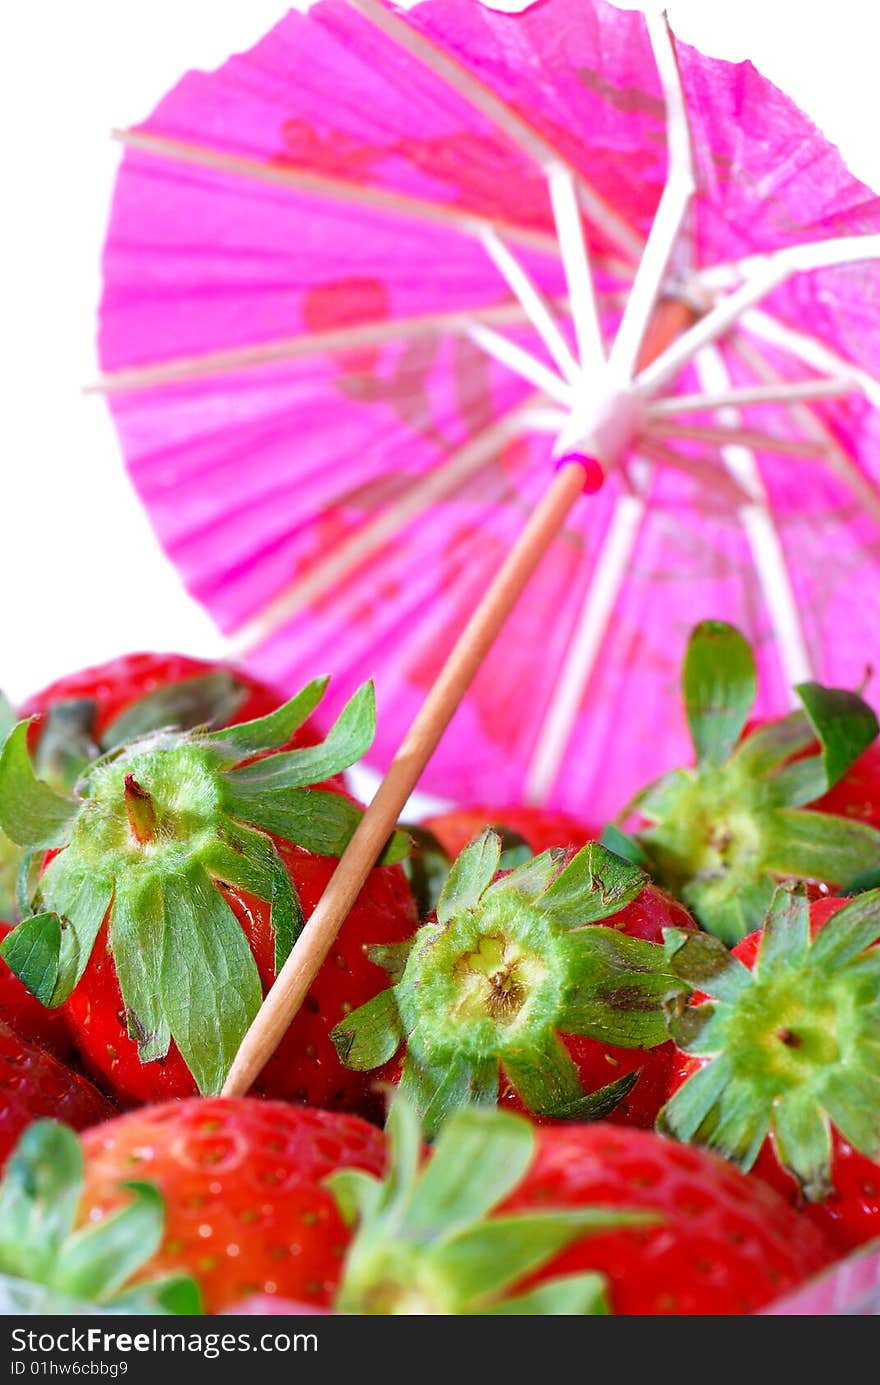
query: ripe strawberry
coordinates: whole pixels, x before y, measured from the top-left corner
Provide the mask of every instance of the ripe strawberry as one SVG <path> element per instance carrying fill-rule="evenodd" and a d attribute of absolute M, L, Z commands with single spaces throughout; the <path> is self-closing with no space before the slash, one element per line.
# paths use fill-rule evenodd
<path fill-rule="evenodd" d="M 600 1124 L 539 1127 L 511 1114 L 477 1108 L 460 1111 L 446 1124 L 425 1167 L 418 1173 L 418 1128 L 411 1111 L 395 1101 L 388 1131 L 393 1151 L 391 1174 L 382 1186 L 369 1177 L 340 1172 L 328 1180 L 346 1216 L 361 1223 L 348 1251 L 335 1307 L 356 1314 L 581 1314 L 611 1311 L 627 1315 L 751 1313 L 796 1286 L 830 1261 L 833 1252 L 819 1231 L 758 1180 L 749 1179 L 719 1159 L 647 1132 Z"/>
<path fill-rule="evenodd" d="M 73 1049 L 69 1032 L 62 1015 L 48 1009 L 29 992 L 0 956 L 0 1020 L 22 1037 L 49 1051 L 61 1060 L 66 1060 L 71 1056 Z M 0 943 L 13 931 L 11 924 L 0 921 Z"/>
<path fill-rule="evenodd" d="M 83 769 L 101 754 L 150 732 L 172 727 L 186 731 L 202 724 L 215 728 L 245 722 L 268 715 L 280 706 L 284 697 L 239 668 L 220 662 L 210 662 L 176 654 L 134 653 L 67 675 L 27 700 L 20 715 L 32 718 L 28 741 L 39 777 L 63 792 L 72 788 Z M 313 745 L 321 738 L 316 728 L 306 721 L 295 733 L 292 745 Z"/>
<path fill-rule="evenodd" d="M 671 1018 L 670 1030 L 680 1047 L 669 1100 L 659 1118 L 660 1127 L 677 1138 L 712 1147 L 747 1170 L 753 1168 L 796 1202 L 806 1201 L 808 1213 L 841 1247 L 848 1248 L 880 1236 L 880 1083 L 876 1061 L 880 1045 L 880 889 L 851 900 L 822 900 L 809 904 L 802 891 L 779 891 L 762 933 L 750 935 L 729 954 L 717 940 L 704 936 L 671 935 L 668 941 L 673 971 L 699 988 L 692 1001 Z"/>
<path fill-rule="evenodd" d="M 164 1237 L 141 1274 L 190 1272 L 199 1283 L 207 1312 L 217 1312 L 255 1293 L 329 1304 L 337 1285 L 349 1234 L 322 1180 L 342 1166 L 379 1174 L 385 1163 L 385 1138 L 379 1130 L 354 1117 L 269 1101 L 221 1098 L 170 1103 L 127 1114 L 84 1137 L 85 1185 L 79 1215 L 81 1223 L 112 1211 L 124 1203 L 126 1182 L 133 1177 L 146 1180 L 160 1191 L 168 1208 Z"/>
<path fill-rule="evenodd" d="M 547 1118 L 596 1118 L 620 1104 L 616 1119 L 651 1125 L 662 1100 L 672 1055 L 662 1018 L 662 1002 L 673 983 L 666 973 L 661 934 L 673 922 L 692 927 L 684 909 L 648 883 L 642 871 L 593 842 L 572 858 L 562 849 L 546 852 L 508 873 L 498 873 L 502 843 L 489 829 L 459 855 L 440 896 L 436 913 L 409 942 L 397 947 L 377 946 L 371 955 L 388 969 L 394 984 L 338 1024 L 332 1035 L 343 1062 L 360 1071 L 379 1069 L 386 1080 L 398 1081 L 432 1132 L 452 1110 L 471 1100 L 506 1103 Z"/>
<path fill-rule="evenodd" d="M 555 847 L 578 850 L 592 840 L 598 840 L 602 830 L 585 824 L 565 812 L 530 806 L 509 807 L 467 806 L 425 818 L 421 825 L 431 832 L 451 859 L 455 859 L 468 844 L 487 827 L 510 832 L 521 838 L 534 854 Z"/>
<path fill-rule="evenodd" d="M 241 669 L 222 662 L 210 662 L 181 655 L 142 652 L 124 655 L 108 662 L 69 674 L 28 698 L 21 710 L 23 717 L 45 716 L 61 704 L 88 704 L 88 731 L 99 743 L 114 722 L 136 704 L 152 699 L 146 710 L 139 711 L 140 721 L 135 733 L 171 724 L 187 729 L 204 721 L 222 724 L 256 719 L 276 709 L 283 700 L 282 696 Z M 171 713 L 170 719 L 144 724 L 148 710 Z M 130 730 L 121 739 L 131 738 Z"/>
<path fill-rule="evenodd" d="M 61 796 L 36 778 L 27 752 L 28 722 L 19 723 L 0 752 L 0 824 L 27 850 L 53 853 L 35 887 L 34 911 L 3 944 L 3 956 L 44 1004 L 63 1005 L 83 1059 L 126 1100 L 146 1100 L 217 1091 L 256 1011 L 361 816 L 359 808 L 330 778 L 355 761 L 370 744 L 376 721 L 371 686 L 356 693 L 322 744 L 286 749 L 322 696 L 327 680 L 320 680 L 264 718 L 216 731 L 155 731 L 105 755 L 80 779 L 76 797 Z M 361 1098 L 365 1080 L 341 1069 L 326 1033 L 347 1009 L 367 1001 L 381 986 L 382 972 L 361 955 L 364 936 L 403 940 L 415 926 L 415 909 L 399 867 L 376 867 L 264 1084 L 266 1092 L 342 1104 Z M 389 851 L 399 853 L 403 843 L 396 837 Z"/>
<path fill-rule="evenodd" d="M 842 886 L 880 867 L 880 833 L 876 826 L 828 811 L 827 791 L 840 782 L 878 735 L 876 714 L 855 693 L 804 682 L 796 688 L 803 710 L 743 733 L 756 693 L 756 665 L 746 641 L 733 627 L 719 622 L 703 622 L 693 632 L 684 665 L 684 699 L 697 759 L 696 768 L 675 770 L 641 792 L 624 815 L 637 816 L 637 841 L 655 878 L 689 906 L 704 929 L 732 945 L 761 924 L 779 880 L 792 879 Z"/>
<path fill-rule="evenodd" d="M 178 1275 L 155 1278 L 133 1285 L 133 1277 L 154 1254 L 163 1237 L 164 1211 L 160 1195 L 149 1185 L 128 1181 L 123 1210 L 75 1229 L 75 1221 L 82 1197 L 83 1157 L 80 1143 L 73 1131 L 55 1121 L 41 1120 L 29 1126 L 9 1160 L 0 1188 L 0 1299 L 5 1313 L 52 1315 L 97 1312 L 102 1305 L 112 1312 L 193 1314 L 202 1311 L 198 1288 L 190 1278 Z"/>
<path fill-rule="evenodd" d="M 90 1082 L 70 1070 L 43 1049 L 23 1038 L 0 1021 L 0 1168 L 4 1164 L 22 1132 L 33 1122 L 43 1117 L 56 1116 L 78 1130 L 106 1120 L 116 1113 L 112 1107 Z"/>

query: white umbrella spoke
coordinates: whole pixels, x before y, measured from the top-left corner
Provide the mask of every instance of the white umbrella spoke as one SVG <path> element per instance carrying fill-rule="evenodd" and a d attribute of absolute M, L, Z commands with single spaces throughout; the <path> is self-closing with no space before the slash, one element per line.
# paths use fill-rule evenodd
<path fill-rule="evenodd" d="M 274 164 L 208 147 L 132 129 L 114 131 L 113 136 L 127 147 L 158 157 L 224 174 L 242 177 L 283 187 L 328 201 L 438 226 L 470 238 L 479 238 L 486 229 L 494 229 L 509 241 L 555 257 L 559 255 L 558 242 L 553 232 L 531 228 L 457 207 L 397 192 L 375 185 L 322 174 L 309 167 L 301 167 L 289 162 Z"/>
<path fill-rule="evenodd" d="M 720 456 L 685 454 L 653 440 L 642 438 L 639 443 L 640 454 L 667 469 L 689 476 L 705 486 L 716 502 L 724 501 L 735 507 L 753 501 L 753 494 L 737 479 L 732 475 Z"/>
<path fill-rule="evenodd" d="M 568 291 L 581 365 L 586 370 L 603 367 L 605 360 L 605 348 L 596 290 L 573 177 L 566 167 L 558 165 L 548 171 L 549 190 Z"/>
<path fill-rule="evenodd" d="M 401 532 L 417 517 L 448 496 L 494 458 L 500 449 L 522 433 L 522 418 L 541 401 L 539 396 L 533 396 L 499 418 L 449 455 L 444 464 L 416 480 L 408 490 L 314 567 L 303 577 L 290 585 L 235 631 L 231 649 L 240 654 L 258 646 L 283 624 L 307 607 L 309 603 L 329 590 Z"/>
<path fill-rule="evenodd" d="M 487 306 L 356 323 L 343 327 L 279 338 L 214 352 L 200 353 L 107 372 L 85 390 L 90 393 L 110 393 L 150 388 L 288 361 L 411 340 L 428 340 L 449 334 L 465 336 L 474 323 L 496 326 L 519 326 L 528 320 L 520 304 L 514 300 Z M 561 311 L 567 310 L 567 299 L 558 299 L 553 303 Z"/>
<path fill-rule="evenodd" d="M 677 420 L 662 418 L 647 422 L 643 436 L 650 438 L 665 438 L 705 443 L 722 447 L 726 445 L 739 445 L 758 450 L 798 457 L 824 457 L 826 450 L 824 445 L 814 440 L 776 436 L 737 424 L 702 425 L 690 424 Z"/>
<path fill-rule="evenodd" d="M 757 457 L 750 448 L 741 444 L 732 444 L 722 448 L 722 456 L 730 474 L 751 497 L 751 502 L 741 506 L 738 512 L 751 552 L 764 600 L 777 641 L 787 689 L 812 678 L 814 674 L 785 552 L 768 499 Z M 730 386 L 730 374 L 718 347 L 709 346 L 697 358 L 695 364 L 701 385 L 708 391 L 725 392 Z M 734 428 L 740 416 L 730 405 L 718 410 L 718 417 Z"/>
<path fill-rule="evenodd" d="M 536 287 L 528 274 L 492 229 L 483 232 L 481 240 L 486 252 L 520 303 L 526 315 L 557 365 L 562 375 L 572 384 L 578 380 L 580 373 L 579 366 L 549 309 L 546 300 Z"/>
<path fill-rule="evenodd" d="M 847 374 L 851 377 L 855 385 L 869 400 L 875 408 L 880 409 L 880 382 L 868 373 L 845 358 L 808 333 L 790 327 L 763 310 L 753 309 L 744 315 L 739 326 L 744 330 L 769 344 L 782 349 L 803 363 L 829 376 Z"/>
<path fill-rule="evenodd" d="M 654 394 L 676 377 L 701 349 L 717 340 L 764 297 L 794 274 L 869 259 L 880 258 L 880 235 L 838 238 L 789 247 L 756 259 L 752 276 L 736 290 L 722 299 L 702 318 L 678 338 L 653 362 L 638 375 L 637 384 L 645 395 Z"/>
<path fill-rule="evenodd" d="M 649 422 L 662 418 L 705 411 L 715 411 L 723 406 L 741 407 L 841 397 L 853 392 L 858 386 L 851 376 L 838 376 L 821 379 L 814 379 L 771 385 L 737 388 L 715 394 L 704 393 L 688 395 L 678 394 L 650 401 L 644 414 Z"/>
<path fill-rule="evenodd" d="M 845 485 L 876 523 L 880 524 L 880 492 L 842 447 L 830 429 L 808 404 L 795 401 L 783 405 L 786 413 L 803 432 L 826 445 L 826 466 Z M 771 383 L 782 379 L 776 367 L 763 356 L 755 344 L 738 331 L 731 337 L 730 346 L 746 367 L 761 380 Z"/>
<path fill-rule="evenodd" d="M 487 354 L 494 358 L 514 373 L 551 397 L 568 409 L 573 405 L 574 393 L 572 386 L 556 374 L 543 362 L 513 341 L 490 328 L 475 324 L 465 333 L 469 339 Z"/>
<path fill-rule="evenodd" d="M 663 278 L 696 188 L 696 181 L 686 105 L 673 41 L 665 15 L 649 12 L 646 16 L 654 54 L 664 93 L 667 127 L 668 171 L 661 198 L 610 355 L 611 369 L 628 380 L 634 373 L 640 348 L 663 286 Z"/>
<path fill-rule="evenodd" d="M 593 573 L 576 626 L 571 638 L 526 771 L 524 793 L 526 802 L 541 803 L 546 799 L 558 776 L 621 589 L 627 575 L 646 509 L 645 500 L 639 495 L 629 493 L 618 498 L 595 563 Z"/>

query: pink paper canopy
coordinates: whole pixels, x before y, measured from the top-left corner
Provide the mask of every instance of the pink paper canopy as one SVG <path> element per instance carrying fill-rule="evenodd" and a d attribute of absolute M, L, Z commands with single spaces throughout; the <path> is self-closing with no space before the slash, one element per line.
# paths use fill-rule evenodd
<path fill-rule="evenodd" d="M 596 0 L 547 0 L 514 17 L 466 0 L 432 0 L 403 15 L 379 0 L 323 0 L 307 14 L 290 13 L 254 48 L 212 73 L 188 73 L 133 135 L 119 174 L 106 248 L 99 354 L 127 465 L 161 540 L 191 591 L 242 645 L 255 672 L 291 690 L 319 672 L 332 672 L 335 707 L 366 676 L 376 677 L 380 724 L 372 762 L 385 766 L 464 624 L 552 475 L 554 414 L 561 402 L 498 359 L 496 333 L 553 372 L 557 367 L 497 259 L 506 250 L 557 318 L 566 347 L 577 352 L 547 173 L 561 168 L 578 198 L 606 342 L 615 331 L 667 177 L 666 103 L 643 17 Z M 758 644 L 763 712 L 788 708 L 790 681 L 806 676 L 850 687 L 861 682 L 880 632 L 880 386 L 880 267 L 861 260 L 791 273 L 674 375 L 666 395 L 837 383 L 836 396 L 680 410 L 634 440 L 598 495 L 582 501 L 546 559 L 435 754 L 421 787 L 448 797 L 499 802 L 538 798 L 593 819 L 615 813 L 637 787 L 689 755 L 677 680 L 688 631 L 702 617 L 732 619 Z M 795 106 L 748 64 L 728 65 L 676 44 L 699 191 L 666 272 L 665 292 L 704 314 L 760 268 L 744 258 L 837 237 L 880 233 L 880 204 Z M 721 449 L 725 428 L 753 438 Z"/>

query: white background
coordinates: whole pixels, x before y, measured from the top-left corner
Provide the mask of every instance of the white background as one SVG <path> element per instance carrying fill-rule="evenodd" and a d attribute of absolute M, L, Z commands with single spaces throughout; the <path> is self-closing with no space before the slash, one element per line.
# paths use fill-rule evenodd
<path fill-rule="evenodd" d="M 249 46 L 285 12 L 280 0 L 6 0 L 0 22 L 0 84 L 2 324 L 0 595 L 0 683 L 16 698 L 68 669 L 135 647 L 176 648 L 198 653 L 216 652 L 221 644 L 208 619 L 189 601 L 155 543 L 126 479 L 109 419 L 99 398 L 83 396 L 82 386 L 94 376 L 94 316 L 100 288 L 99 257 L 118 153 L 108 131 L 141 119 L 187 67 L 215 67 L 232 51 Z M 668 0 L 669 15 L 679 36 L 716 55 L 736 59 L 747 56 L 800 104 L 840 147 L 855 174 L 880 188 L 880 87 L 877 76 L 880 12 L 875 0 Z M 516 0 L 495 0 L 496 8 L 523 8 Z"/>

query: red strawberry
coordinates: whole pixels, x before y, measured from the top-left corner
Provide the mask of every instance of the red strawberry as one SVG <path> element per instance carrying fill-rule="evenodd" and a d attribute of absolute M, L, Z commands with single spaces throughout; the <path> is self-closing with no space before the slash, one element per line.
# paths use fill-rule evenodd
<path fill-rule="evenodd" d="M 653 876 L 687 904 L 703 927 L 731 946 L 760 925 L 779 881 L 789 879 L 843 886 L 880 867 L 880 830 L 843 809 L 850 805 L 850 790 L 837 800 L 823 796 L 841 782 L 878 735 L 875 712 L 855 693 L 804 682 L 796 688 L 803 710 L 744 732 L 756 692 L 756 665 L 746 641 L 733 627 L 714 621 L 701 623 L 692 634 L 684 666 L 684 702 L 696 753 L 696 768 L 674 770 L 643 791 L 626 812 L 637 818 L 636 836 Z"/>
<path fill-rule="evenodd" d="M 0 1185 L 0 1295 L 5 1313 L 32 1315 L 76 1315 L 99 1312 L 104 1305 L 110 1312 L 199 1314 L 202 1305 L 195 1281 L 181 1274 L 147 1278 L 146 1267 L 161 1242 L 165 1217 L 161 1195 L 150 1185 L 128 1181 L 123 1205 L 118 1212 L 74 1226 L 83 1195 L 83 1154 L 79 1140 L 72 1130 L 54 1120 L 39 1120 L 30 1125 L 12 1153 Z"/>
<path fill-rule="evenodd" d="M 659 938 L 670 925 L 692 926 L 684 909 L 651 885 L 637 868 L 592 842 L 573 857 L 560 849 L 543 853 L 509 873 L 498 873 L 502 842 L 490 829 L 459 855 L 439 898 L 436 915 L 403 947 L 377 946 L 371 954 L 390 971 L 392 986 L 338 1024 L 333 1034 L 342 1061 L 358 1070 L 381 1069 L 379 1076 L 399 1083 L 433 1132 L 448 1113 L 471 1099 L 505 1103 L 546 1118 L 597 1117 L 617 1107 L 616 1119 L 651 1125 L 662 1100 L 672 1056 L 662 1017 L 662 1003 L 671 984 Z"/>
<path fill-rule="evenodd" d="M 347 1254 L 336 1308 L 356 1314 L 580 1314 L 608 1311 L 627 1315 L 752 1313 L 829 1264 L 833 1252 L 820 1232 L 759 1180 L 748 1179 L 724 1161 L 646 1132 L 602 1124 L 535 1127 L 522 1118 L 480 1107 L 463 1110 L 449 1120 L 421 1174 L 417 1170 L 418 1129 L 410 1112 L 395 1102 L 388 1130 L 393 1152 L 392 1175 L 379 1191 L 372 1179 L 340 1173 L 329 1180 L 346 1214 L 361 1223 Z"/>
<path fill-rule="evenodd" d="M 110 1104 L 86 1079 L 71 1071 L 46 1051 L 17 1034 L 5 1024 L 0 1023 L 0 1167 L 4 1164 L 22 1132 L 33 1122 L 44 1117 L 55 1117 L 80 1130 L 105 1120 L 116 1113 Z"/>
<path fill-rule="evenodd" d="M 126 1100 L 147 1100 L 219 1090 L 243 1036 L 360 817 L 360 809 L 330 778 L 359 758 L 372 739 L 376 715 L 370 685 L 356 693 L 323 743 L 289 750 L 291 739 L 321 698 L 327 680 L 317 680 L 290 702 L 263 718 L 218 731 L 156 731 L 106 755 L 81 778 L 76 797 L 61 796 L 35 778 L 26 748 L 28 723 L 19 723 L 0 753 L 0 822 L 23 847 L 53 855 L 35 886 L 35 911 L 3 944 L 3 955 L 41 1001 L 64 1008 L 83 1058 Z M 362 955 L 364 937 L 403 940 L 415 927 L 414 906 L 399 865 L 375 868 L 264 1083 L 266 1092 L 342 1105 L 362 1099 L 365 1080 L 341 1068 L 327 1034 L 344 1013 L 377 993 L 383 973 Z"/>
<path fill-rule="evenodd" d="M 565 812 L 530 806 L 509 807 L 465 806 L 425 818 L 422 825 L 434 835 L 451 859 L 456 858 L 470 841 L 486 828 L 504 829 L 520 837 L 535 854 L 554 847 L 579 849 L 589 841 L 599 839 L 601 829 L 587 825 Z"/>
<path fill-rule="evenodd" d="M 146 697 L 154 698 L 167 688 L 189 682 L 193 714 L 198 718 L 201 709 L 224 713 L 223 722 L 254 720 L 274 710 L 283 702 L 282 696 L 241 669 L 222 662 L 210 662 L 183 655 L 142 652 L 127 654 L 103 664 L 87 668 L 59 679 L 27 700 L 21 710 L 23 717 L 45 715 L 60 704 L 90 703 L 91 718 L 88 729 L 99 741 L 115 720 Z M 213 694 L 214 707 L 197 708 L 196 704 L 200 697 L 210 698 Z M 190 727 L 198 721 L 181 722 L 175 718 L 174 724 Z M 184 704 L 181 690 L 178 709 Z M 206 678 L 214 681 L 206 685 Z"/>
<path fill-rule="evenodd" d="M 28 699 L 20 715 L 33 718 L 28 738 L 39 776 L 61 791 L 71 788 L 89 761 L 148 732 L 170 727 L 186 730 L 203 724 L 218 727 L 242 723 L 268 715 L 283 703 L 282 696 L 241 669 L 219 661 L 210 662 L 176 654 L 134 653 L 70 674 Z M 292 744 L 300 747 L 319 742 L 320 733 L 307 721 L 295 731 Z"/>
<path fill-rule="evenodd" d="M 717 940 L 703 936 L 670 938 L 671 966 L 677 975 L 701 988 L 669 1025 L 680 1046 L 668 1103 L 660 1115 L 660 1127 L 680 1139 L 714 1148 L 747 1170 L 754 1168 L 798 1204 L 844 1249 L 880 1236 L 880 1082 L 876 1063 L 880 1039 L 880 889 L 851 900 L 823 900 L 809 904 L 803 893 L 780 890 L 762 933 L 751 934 L 729 954 Z"/>
<path fill-rule="evenodd" d="M 385 1140 L 380 1131 L 354 1117 L 269 1101 L 219 1098 L 172 1103 L 127 1114 L 84 1137 L 85 1185 L 80 1210 L 81 1223 L 114 1210 L 126 1201 L 125 1185 L 133 1178 L 149 1182 L 161 1192 L 168 1211 L 162 1243 L 140 1274 L 188 1272 L 199 1282 L 207 1312 L 216 1312 L 255 1293 L 328 1304 L 337 1286 L 349 1233 L 322 1181 L 342 1166 L 379 1174 L 385 1163 Z"/>
<path fill-rule="evenodd" d="M 22 1037 L 48 1050 L 61 1060 L 69 1058 L 72 1052 L 71 1038 L 62 1014 L 48 1009 L 30 993 L 0 956 L 0 1020 Z M 12 930 L 12 925 L 0 921 L 0 943 Z"/>

